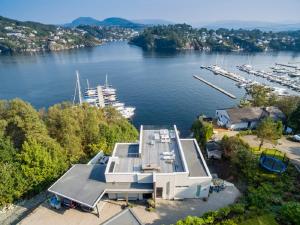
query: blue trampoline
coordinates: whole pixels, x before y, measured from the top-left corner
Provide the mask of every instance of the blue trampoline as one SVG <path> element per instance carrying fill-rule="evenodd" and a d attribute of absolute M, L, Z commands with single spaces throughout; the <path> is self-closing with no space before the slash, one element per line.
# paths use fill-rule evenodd
<path fill-rule="evenodd" d="M 285 154 L 282 157 L 282 153 L 277 150 L 271 155 L 269 153 L 268 155 L 266 151 L 261 154 L 260 159 L 259 161 L 262 168 L 264 168 L 264 169 L 274 173 L 282 173 L 286 171 L 288 164 L 289 161 Z"/>

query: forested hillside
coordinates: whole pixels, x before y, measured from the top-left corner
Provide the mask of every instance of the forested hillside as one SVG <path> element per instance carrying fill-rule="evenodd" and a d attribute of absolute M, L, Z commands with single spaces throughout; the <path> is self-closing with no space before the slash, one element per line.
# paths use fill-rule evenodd
<path fill-rule="evenodd" d="M 87 105 L 79 106 L 75 106 L 69 103 L 63 103 L 55 105 L 46 110 L 36 111 L 30 104 L 18 99 L 7 101 L 0 101 L 0 207 L 1 207 L 18 199 L 30 196 L 46 188 L 70 167 L 72 163 L 85 163 L 92 157 L 102 149 L 109 155 L 115 142 L 122 141 L 133 141 L 137 140 L 138 132 L 128 121 L 124 119 L 113 109 L 98 109 Z"/>
<path fill-rule="evenodd" d="M 176 24 L 174 25 L 162 25 L 150 27 L 145 29 L 136 37 L 132 38 L 131 43 L 141 47 L 144 49 L 157 50 L 176 50 L 189 49 L 209 51 L 228 51 L 226 52 L 234 51 L 257 52 L 273 50 L 278 51 L 284 50 L 295 51 L 300 51 L 300 39 L 299 37 L 300 31 L 272 32 L 266 32 L 259 30 L 246 30 L 240 29 L 236 30 L 232 30 L 222 28 L 215 30 L 203 28 L 198 29 L 186 24 Z"/>
<path fill-rule="evenodd" d="M 102 42 L 92 36 L 87 34 L 83 31 L 76 29 L 72 29 L 64 28 L 53 25 L 48 25 L 40 23 L 34 22 L 24 22 L 11 19 L 0 16 L 0 53 L 15 53 L 28 52 L 51 51 L 55 51 L 85 47 L 89 47 L 96 46 Z"/>

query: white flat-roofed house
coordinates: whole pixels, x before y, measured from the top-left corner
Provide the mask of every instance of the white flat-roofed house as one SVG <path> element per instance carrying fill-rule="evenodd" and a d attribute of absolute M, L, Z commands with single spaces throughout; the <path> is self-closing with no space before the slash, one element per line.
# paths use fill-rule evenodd
<path fill-rule="evenodd" d="M 176 126 L 160 129 L 150 126 L 141 126 L 140 133 L 140 139 L 139 143 L 120 143 L 116 144 L 115 148 L 106 168 L 105 174 L 106 182 L 116 183 L 131 182 L 150 184 L 153 186 L 153 194 L 155 198 L 171 199 L 200 198 L 208 197 L 209 189 L 211 182 L 211 175 L 195 139 L 180 139 L 178 133 Z M 130 198 L 142 199 L 142 195 L 132 193 Z M 118 193 L 109 194 L 109 198 L 120 198 Z"/>
<path fill-rule="evenodd" d="M 117 143 L 106 165 L 97 163 L 102 156 L 100 153 L 96 156 L 87 164 L 79 164 L 75 165 L 70 169 L 47 190 L 58 196 L 69 199 L 87 207 L 94 208 L 100 200 L 105 194 L 111 199 L 140 200 L 144 198 L 180 199 L 191 198 L 204 198 L 208 197 L 212 177 L 197 143 L 195 139 L 180 139 L 175 125 L 170 127 L 158 128 L 154 126 L 141 126 L 139 142 L 135 143 Z"/>

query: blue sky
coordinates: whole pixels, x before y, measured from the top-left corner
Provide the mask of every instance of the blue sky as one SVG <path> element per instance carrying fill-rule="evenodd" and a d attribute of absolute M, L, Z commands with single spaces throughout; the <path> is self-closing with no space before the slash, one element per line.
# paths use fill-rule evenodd
<path fill-rule="evenodd" d="M 300 0 L 0 0 L 0 15 L 21 20 L 29 20 L 57 24 L 69 22 L 78 17 L 83 16 L 89 16 L 98 19 L 103 19 L 109 17 L 121 17 L 129 19 L 163 19 L 175 22 L 185 22 L 189 23 L 208 22 L 228 20 L 264 21 L 271 22 L 279 22 L 286 21 L 291 22 L 300 21 Z"/>

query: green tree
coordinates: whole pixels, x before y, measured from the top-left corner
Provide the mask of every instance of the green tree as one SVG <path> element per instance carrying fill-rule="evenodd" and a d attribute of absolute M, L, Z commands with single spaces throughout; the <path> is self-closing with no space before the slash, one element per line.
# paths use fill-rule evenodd
<path fill-rule="evenodd" d="M 273 100 L 273 95 L 271 95 L 271 93 L 270 89 L 265 87 L 261 85 L 253 85 L 248 89 L 247 93 L 250 97 L 249 102 L 250 100 L 251 105 L 255 107 L 269 106 L 270 105 L 270 101 Z"/>
<path fill-rule="evenodd" d="M 18 155 L 18 159 L 21 165 L 21 170 L 27 180 L 28 190 L 39 191 L 51 182 L 65 171 L 67 167 L 66 158 L 63 153 L 60 146 L 57 143 L 50 141 L 47 143 L 39 143 L 35 140 L 28 140 L 30 141 L 25 141 L 22 147 L 22 152 Z"/>
<path fill-rule="evenodd" d="M 300 97 L 298 96 L 286 96 L 282 97 L 278 97 L 275 102 L 274 105 L 278 107 L 287 117 L 288 118 L 290 118 L 291 114 L 296 110 L 299 105 L 300 107 Z"/>
<path fill-rule="evenodd" d="M 276 140 L 281 138 L 283 129 L 283 126 L 281 121 L 275 122 L 272 118 L 268 117 L 261 121 L 257 128 L 257 136 L 260 140 L 259 150 L 261 150 L 261 148 L 263 145 L 265 140 L 268 140 L 274 143 Z"/>
<path fill-rule="evenodd" d="M 206 142 L 212 137 L 213 133 L 213 127 L 211 123 L 207 122 L 204 121 L 203 118 L 199 117 L 193 124 L 191 130 L 192 131 L 194 136 L 198 142 L 202 147 L 205 146 Z"/>

